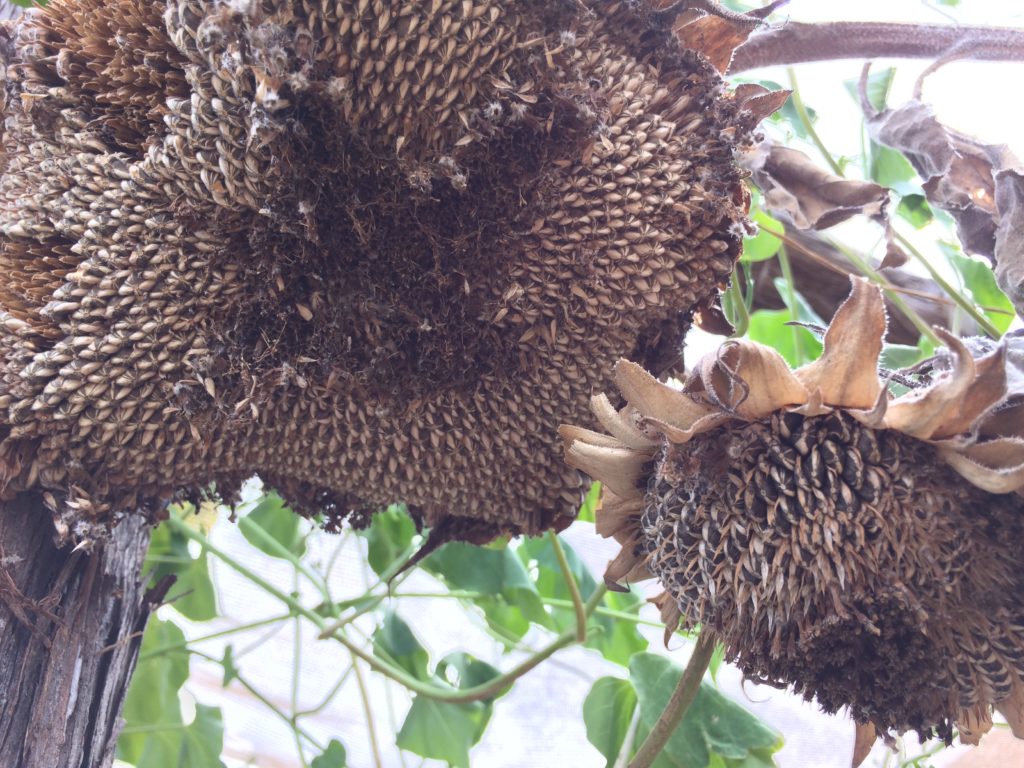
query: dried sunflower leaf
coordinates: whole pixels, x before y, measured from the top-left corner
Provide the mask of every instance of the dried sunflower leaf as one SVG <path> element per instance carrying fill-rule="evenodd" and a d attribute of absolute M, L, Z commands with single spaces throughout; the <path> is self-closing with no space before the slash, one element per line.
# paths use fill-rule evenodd
<path fill-rule="evenodd" d="M 753 172 L 755 180 L 764 193 L 766 207 L 787 219 L 800 229 L 825 229 L 858 214 L 880 216 L 884 214 L 889 200 L 889 190 L 876 183 L 841 178 L 826 171 L 804 153 L 798 150 L 766 142 L 757 153 L 751 153 L 746 162 Z"/>

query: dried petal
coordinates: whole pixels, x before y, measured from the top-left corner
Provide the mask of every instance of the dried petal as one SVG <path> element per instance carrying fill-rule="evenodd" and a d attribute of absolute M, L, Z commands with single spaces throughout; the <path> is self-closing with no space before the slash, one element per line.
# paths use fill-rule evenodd
<path fill-rule="evenodd" d="M 619 390 L 629 403 L 633 407 L 644 417 L 650 417 L 684 430 L 691 428 L 695 422 L 715 410 L 714 407 L 696 402 L 685 394 L 660 382 L 640 366 L 629 361 L 621 360 L 616 364 L 614 371 L 615 382 Z"/>
<path fill-rule="evenodd" d="M 872 409 L 876 404 L 882 387 L 877 374 L 877 362 L 881 352 L 886 323 L 883 297 L 879 288 L 863 279 L 852 277 L 852 293 L 837 311 L 824 337 L 824 351 L 819 359 L 797 370 L 795 375 L 809 391 L 820 390 L 823 404 L 858 409 Z"/>
<path fill-rule="evenodd" d="M 601 425 L 625 445 L 632 448 L 642 450 L 652 448 L 655 444 L 633 425 L 627 415 L 627 410 L 618 411 L 614 408 L 606 395 L 601 393 L 591 397 L 591 408 Z"/>
<path fill-rule="evenodd" d="M 1019 490 L 1024 484 L 1024 438 L 998 438 L 990 441 L 969 446 L 958 450 L 939 449 L 945 461 L 974 485 L 991 493 L 1001 494 Z"/>
<path fill-rule="evenodd" d="M 639 484 L 644 464 L 649 460 L 650 456 L 630 449 L 595 445 L 579 440 L 574 440 L 565 451 L 566 462 L 571 466 L 585 472 L 593 478 L 600 481 L 618 496 L 625 498 L 641 495 Z"/>
<path fill-rule="evenodd" d="M 778 409 L 801 404 L 807 401 L 808 392 L 795 376 L 779 353 L 769 347 L 743 340 L 731 340 L 722 345 L 717 353 L 706 355 L 698 365 L 699 375 L 688 380 L 685 388 L 692 393 L 703 393 L 715 404 L 730 413 L 751 420 L 757 420 Z"/>
<path fill-rule="evenodd" d="M 935 329 L 952 353 L 952 369 L 941 376 L 939 380 L 926 389 L 913 391 L 898 398 L 890 404 L 884 422 L 886 427 L 897 430 L 924 440 L 933 438 L 965 397 L 975 381 L 976 369 L 972 355 L 959 339 L 941 329 Z"/>

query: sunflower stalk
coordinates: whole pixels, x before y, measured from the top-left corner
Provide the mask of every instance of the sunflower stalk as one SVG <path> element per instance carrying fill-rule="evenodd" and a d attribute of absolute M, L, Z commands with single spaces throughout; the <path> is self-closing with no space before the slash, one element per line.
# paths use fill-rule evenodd
<path fill-rule="evenodd" d="M 705 626 L 701 631 L 692 654 L 669 700 L 654 726 L 638 750 L 632 761 L 628 764 L 628 768 L 649 768 L 661 753 L 671 736 L 682 721 L 697 695 L 704 675 L 708 668 L 714 652 L 716 640 L 712 631 Z"/>

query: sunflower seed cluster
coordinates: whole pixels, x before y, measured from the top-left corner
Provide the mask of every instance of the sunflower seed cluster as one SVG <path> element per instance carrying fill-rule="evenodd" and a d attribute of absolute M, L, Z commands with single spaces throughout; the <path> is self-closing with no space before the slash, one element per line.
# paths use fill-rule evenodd
<path fill-rule="evenodd" d="M 730 655 L 753 680 L 783 687 L 789 684 L 833 713 L 847 704 L 858 722 L 873 722 L 882 732 L 912 730 L 951 739 L 953 719 L 963 731 L 970 726 L 962 714 L 1009 698 L 1014 681 L 1024 678 L 1024 612 L 1016 598 L 1023 584 L 1019 566 L 1024 538 L 1017 496 L 989 494 L 962 481 L 936 460 L 933 448 L 894 431 L 870 429 L 839 410 L 819 417 L 781 411 L 738 430 L 721 428 L 681 445 L 665 446 L 647 488 L 640 546 L 649 556 L 648 565 L 678 604 L 684 624 L 709 623 L 720 633 Z"/>
<path fill-rule="evenodd" d="M 587 419 L 587 400 L 622 354 L 656 365 L 672 363 L 691 308 L 727 276 L 738 253 L 743 201 L 732 153 L 754 122 L 703 59 L 679 46 L 637 2 L 453 0 L 56 0 L 9 27 L 3 49 L 7 72 L 0 186 L 0 355 L 0 480 L 8 492 L 41 488 L 65 529 L 80 537 L 99 536 L 116 514 L 214 483 L 222 496 L 255 471 L 305 507 L 328 508 L 333 517 L 402 499 L 431 525 L 453 515 L 514 532 L 535 532 L 572 519 L 579 477 L 560 462 L 552 424 Z"/>

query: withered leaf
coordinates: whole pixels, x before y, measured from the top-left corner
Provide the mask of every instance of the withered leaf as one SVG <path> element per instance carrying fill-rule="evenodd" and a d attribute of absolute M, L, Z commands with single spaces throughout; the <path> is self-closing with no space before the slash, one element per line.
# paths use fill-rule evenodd
<path fill-rule="evenodd" d="M 799 229 L 825 229 L 858 214 L 882 216 L 889 202 L 888 190 L 873 182 L 843 179 L 826 171 L 801 151 L 767 142 L 746 163 L 753 172 L 755 180 L 764 193 L 767 207 L 788 219 Z"/>
<path fill-rule="evenodd" d="M 901 151 L 924 180 L 923 188 L 929 203 L 949 213 L 956 222 L 958 235 L 965 251 L 982 255 L 994 260 L 1000 286 L 1010 297 L 1019 313 L 1024 309 L 1024 245 L 1021 234 L 1024 224 L 1024 178 L 1019 160 L 1003 145 L 989 145 L 953 130 L 940 123 L 929 105 L 913 100 L 898 108 L 883 111 L 867 118 L 868 131 L 875 141 Z"/>
<path fill-rule="evenodd" d="M 747 40 L 755 25 L 742 25 L 731 20 L 711 15 L 705 15 L 693 19 L 691 14 L 683 14 L 675 26 L 674 31 L 684 48 L 696 50 L 705 56 L 721 74 L 727 72 L 735 50 Z"/>

